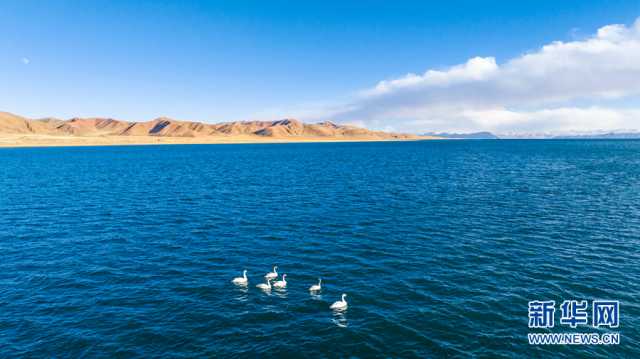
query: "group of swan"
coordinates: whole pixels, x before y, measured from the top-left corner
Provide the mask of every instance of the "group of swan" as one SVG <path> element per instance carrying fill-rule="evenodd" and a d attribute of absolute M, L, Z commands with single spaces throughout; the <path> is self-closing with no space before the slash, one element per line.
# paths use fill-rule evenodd
<path fill-rule="evenodd" d="M 286 274 L 281 275 L 283 280 L 275 281 L 272 285 L 270 281 L 278 278 L 277 266 L 273 266 L 273 271 L 268 273 L 264 276 L 266 283 L 257 284 L 256 287 L 265 291 L 269 291 L 273 288 L 283 289 L 287 287 Z M 334 302 L 329 309 L 340 310 L 346 309 L 348 305 L 345 299 L 347 295 L 342 293 L 341 300 Z M 234 278 L 232 281 L 233 284 L 243 286 L 247 286 L 248 284 L 247 270 L 243 270 L 243 276 Z M 319 278 L 318 284 L 312 285 L 309 289 L 310 292 L 315 293 L 322 291 L 322 279 Z"/>

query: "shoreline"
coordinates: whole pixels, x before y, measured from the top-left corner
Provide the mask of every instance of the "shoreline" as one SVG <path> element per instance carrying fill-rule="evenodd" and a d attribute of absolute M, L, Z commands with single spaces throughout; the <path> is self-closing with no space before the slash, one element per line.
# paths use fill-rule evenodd
<path fill-rule="evenodd" d="M 272 144 L 295 143 L 318 143 L 357 142 L 397 142 L 431 140 L 440 140 L 441 138 L 426 136 L 418 136 L 407 138 L 347 137 L 298 137 L 276 138 L 265 138 L 254 136 L 234 136 L 224 137 L 220 136 L 202 137 L 137 136 L 59 136 L 37 135 L 21 135 L 0 135 L 0 148 L 29 148 L 52 147 L 82 147 L 105 146 L 135 146 L 158 145 L 193 145 L 216 144 Z"/>

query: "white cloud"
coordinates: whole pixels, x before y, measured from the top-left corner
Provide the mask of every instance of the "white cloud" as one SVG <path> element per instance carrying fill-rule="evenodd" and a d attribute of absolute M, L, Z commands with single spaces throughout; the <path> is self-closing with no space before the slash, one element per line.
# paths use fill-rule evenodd
<path fill-rule="evenodd" d="M 25 57 L 23 57 L 22 59 L 21 57 L 21 62 L 25 65 L 31 64 L 30 63 L 30 59 Z"/>
<path fill-rule="evenodd" d="M 467 61 L 465 64 L 454 66 L 446 71 L 428 70 L 422 75 L 410 74 L 398 79 L 386 81 L 382 81 L 374 88 L 363 92 L 363 96 L 375 96 L 390 93 L 394 91 L 415 87 L 442 87 L 455 84 L 484 80 L 495 74 L 498 68 L 494 58 L 486 58 L 476 57 Z"/>
<path fill-rule="evenodd" d="M 399 131 L 423 132 L 430 131 L 465 131 L 488 130 L 503 133 L 589 131 L 640 128 L 640 62 L 640 17 L 632 26 L 608 25 L 601 28 L 592 36 L 583 40 L 566 42 L 554 42 L 534 51 L 498 64 L 494 57 L 475 57 L 462 64 L 439 70 L 432 69 L 420 74 L 409 74 L 400 78 L 381 81 L 375 87 L 361 91 L 352 102 L 333 112 L 334 119 L 349 122 L 360 122 L 372 128 L 391 127 Z M 629 103 L 637 106 L 629 109 Z"/>

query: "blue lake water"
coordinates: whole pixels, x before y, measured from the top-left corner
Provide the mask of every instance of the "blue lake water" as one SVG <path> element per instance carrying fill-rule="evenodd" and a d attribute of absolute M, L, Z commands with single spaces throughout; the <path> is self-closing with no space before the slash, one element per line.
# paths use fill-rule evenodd
<path fill-rule="evenodd" d="M 391 357 L 640 357 L 640 141 L 504 141 L 168 146 L 0 149 L 0 356 L 73 357 L 236 356 Z M 620 346 L 532 346 L 527 343 L 528 300 L 609 299 L 620 300 Z M 288 289 L 265 294 L 255 287 L 274 264 L 288 277 Z M 229 282 L 247 268 L 250 284 L 245 291 Z M 328 307 L 347 292 L 348 310 L 337 314 Z M 324 291 L 314 298 L 306 289 L 322 276 Z M 571 332 L 570 328 L 557 325 L 551 332 Z M 586 326 L 578 332 L 608 332 Z"/>

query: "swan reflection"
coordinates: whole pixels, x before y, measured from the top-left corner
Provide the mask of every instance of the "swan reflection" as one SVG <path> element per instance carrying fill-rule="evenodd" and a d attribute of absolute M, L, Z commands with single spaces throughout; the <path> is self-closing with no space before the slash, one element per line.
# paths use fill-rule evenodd
<path fill-rule="evenodd" d="M 273 293 L 273 295 L 278 297 L 281 298 L 286 298 L 288 297 L 288 293 L 286 289 L 284 288 L 275 288 L 275 290 Z"/>
<path fill-rule="evenodd" d="M 340 327 L 345 328 L 348 326 L 348 321 L 346 315 L 347 310 L 346 308 L 344 309 L 333 309 L 333 318 L 332 320 L 334 324 Z"/>
<path fill-rule="evenodd" d="M 235 295 L 234 299 L 241 302 L 245 302 L 248 301 L 248 295 L 249 291 L 247 286 L 236 286 L 235 291 L 236 295 Z"/>

